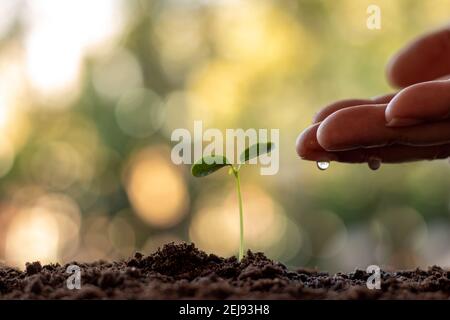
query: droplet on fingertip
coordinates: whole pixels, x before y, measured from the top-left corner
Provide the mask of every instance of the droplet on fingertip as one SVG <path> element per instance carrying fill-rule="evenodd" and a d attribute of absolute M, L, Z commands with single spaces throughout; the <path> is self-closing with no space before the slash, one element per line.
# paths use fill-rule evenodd
<path fill-rule="evenodd" d="M 330 163 L 327 161 L 317 161 L 317 167 L 321 170 L 325 170 L 329 167 Z"/>
<path fill-rule="evenodd" d="M 380 168 L 381 164 L 381 159 L 377 158 L 370 158 L 368 161 L 368 165 L 371 170 L 378 170 Z"/>

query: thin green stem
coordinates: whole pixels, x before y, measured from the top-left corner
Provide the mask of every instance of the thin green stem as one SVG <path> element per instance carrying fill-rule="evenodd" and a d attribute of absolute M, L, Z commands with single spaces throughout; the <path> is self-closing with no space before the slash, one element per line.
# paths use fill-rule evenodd
<path fill-rule="evenodd" d="M 244 221 L 243 210 L 242 199 L 240 183 L 239 168 L 237 170 L 233 167 L 233 172 L 236 179 L 237 192 L 238 196 L 239 207 L 240 223 L 240 245 L 239 252 L 238 261 L 241 261 L 244 255 Z"/>

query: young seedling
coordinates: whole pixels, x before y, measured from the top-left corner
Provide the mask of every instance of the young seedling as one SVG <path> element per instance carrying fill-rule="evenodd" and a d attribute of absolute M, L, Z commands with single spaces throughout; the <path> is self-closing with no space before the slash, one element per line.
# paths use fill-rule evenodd
<path fill-rule="evenodd" d="M 192 175 L 196 177 L 203 177 L 211 174 L 224 167 L 229 166 L 229 175 L 233 174 L 235 178 L 239 206 L 240 236 L 240 243 L 238 259 L 240 261 L 242 260 L 244 253 L 244 234 L 243 205 L 240 182 L 240 173 L 241 165 L 250 160 L 263 154 L 271 152 L 275 146 L 271 141 L 267 143 L 258 143 L 251 146 L 242 152 L 239 158 L 240 159 L 240 163 L 236 165 L 232 165 L 224 155 L 212 155 L 203 157 L 194 164 L 191 169 Z"/>

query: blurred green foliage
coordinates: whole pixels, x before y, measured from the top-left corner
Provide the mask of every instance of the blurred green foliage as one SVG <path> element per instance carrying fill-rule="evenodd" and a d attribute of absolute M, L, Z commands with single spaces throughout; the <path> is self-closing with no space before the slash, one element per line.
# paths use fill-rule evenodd
<path fill-rule="evenodd" d="M 7 9 L 12 21 L 0 31 L 0 84 L 5 86 L 0 95 L 16 94 L 2 108 L 14 111 L 2 129 L 13 151 L 1 152 L 0 171 L 6 168 L 1 180 L 0 257 L 15 263 L 23 262 L 9 248 L 12 239 L 22 239 L 12 226 L 16 213 L 35 204 L 42 195 L 62 194 L 76 202 L 81 218 L 75 247 L 66 255 L 62 246 L 55 255 L 43 255 L 43 259 L 116 258 L 138 250 L 150 250 L 162 242 L 172 240 L 195 240 L 200 247 L 222 253 L 230 253 L 222 240 L 235 231 L 223 225 L 216 235 L 220 242 L 202 242 L 201 232 L 206 229 L 201 211 L 223 206 L 221 195 L 212 205 L 200 196 L 203 190 L 231 189 L 224 175 L 200 182 L 188 177 L 189 167 L 175 167 L 170 163 L 171 131 L 176 128 L 191 128 L 194 119 L 203 120 L 208 127 L 227 128 L 281 128 L 281 167 L 278 176 L 260 178 L 256 168 L 248 171 L 246 179 L 255 190 L 255 210 L 266 210 L 257 203 L 273 204 L 273 219 L 279 219 L 283 238 L 274 237 L 272 243 L 255 244 L 266 234 L 264 228 L 249 233 L 250 244 L 291 265 L 305 264 L 335 270 L 375 263 L 403 267 L 434 263 L 449 264 L 450 251 L 432 251 L 434 226 L 449 228 L 450 171 L 447 162 L 384 165 L 375 173 L 363 165 L 332 164 L 326 172 L 320 172 L 315 165 L 297 159 L 294 148 L 295 137 L 308 125 L 313 114 L 326 103 L 348 97 L 369 97 L 394 91 L 386 83 L 383 71 L 388 58 L 413 37 L 448 21 L 449 1 L 383 0 L 213 1 L 111 1 L 104 4 L 117 6 L 121 18 L 118 29 L 105 44 L 79 44 L 81 61 L 76 78 L 65 90 L 50 86 L 43 94 L 39 81 L 58 71 L 58 59 L 32 62 L 27 57 L 36 53 L 27 43 L 42 34 L 31 22 L 35 17 L 20 4 Z M 129 174 L 143 150 L 152 150 L 147 161 L 156 161 L 162 176 L 171 179 L 153 180 L 146 167 L 137 171 L 139 176 L 150 177 L 144 184 L 135 184 Z M 382 9 L 382 30 L 366 29 L 366 7 L 373 2 Z M 61 33 L 51 34 L 51 46 L 43 50 L 59 50 L 62 58 L 73 48 L 60 48 L 65 43 L 77 43 L 64 35 L 67 26 L 61 26 Z M 95 232 L 107 234 L 105 239 L 93 237 L 88 228 L 97 215 L 119 223 L 106 222 Z M 51 3 L 37 1 L 34 6 L 57 16 L 72 14 Z M 76 24 L 70 26 L 75 31 L 92 20 L 83 19 L 90 5 L 81 5 Z M 181 205 L 166 209 L 167 194 L 176 193 Z M 165 211 L 174 215 L 173 223 L 157 220 Z M 35 80 L 32 63 L 45 67 Z M 102 7 L 92 6 L 92 17 L 101 14 Z M 95 24 L 78 32 L 88 32 L 100 27 Z M 125 228 L 132 239 L 119 236 Z M 17 67 L 11 74 L 6 65 Z M 232 217 L 238 226 L 238 214 Z M 412 220 L 408 228 L 400 228 Z"/>

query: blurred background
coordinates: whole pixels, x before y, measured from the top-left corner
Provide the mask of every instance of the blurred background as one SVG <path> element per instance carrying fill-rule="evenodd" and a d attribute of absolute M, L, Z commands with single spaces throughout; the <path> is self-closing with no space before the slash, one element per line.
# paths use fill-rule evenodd
<path fill-rule="evenodd" d="M 239 222 L 234 183 L 225 171 L 201 180 L 192 178 L 187 165 L 175 166 L 170 159 L 172 129 L 181 128 L 192 129 L 194 120 L 203 120 L 205 128 L 280 128 L 280 172 L 273 176 L 260 176 L 258 166 L 247 167 L 242 173 L 247 248 L 259 251 L 290 266 L 315 266 L 328 271 L 349 271 L 375 264 L 388 268 L 410 268 L 435 264 L 450 267 L 450 169 L 447 161 L 382 166 L 378 171 L 372 171 L 365 165 L 332 164 L 327 171 L 319 171 L 314 163 L 302 161 L 296 155 L 294 145 L 298 133 L 308 125 L 314 113 L 327 102 L 348 97 L 368 97 L 391 92 L 384 78 L 384 67 L 390 55 L 416 35 L 450 20 L 450 0 L 282 0 L 159 0 L 149 1 L 127 0 L 7 0 L 0 3 L 0 260 L 23 269 L 25 261 L 59 262 L 126 258 L 138 250 L 148 255 L 166 242 L 193 241 L 201 249 L 225 256 L 236 254 L 238 248 Z M 368 30 L 366 8 L 371 4 L 379 5 L 382 13 L 382 30 Z"/>

